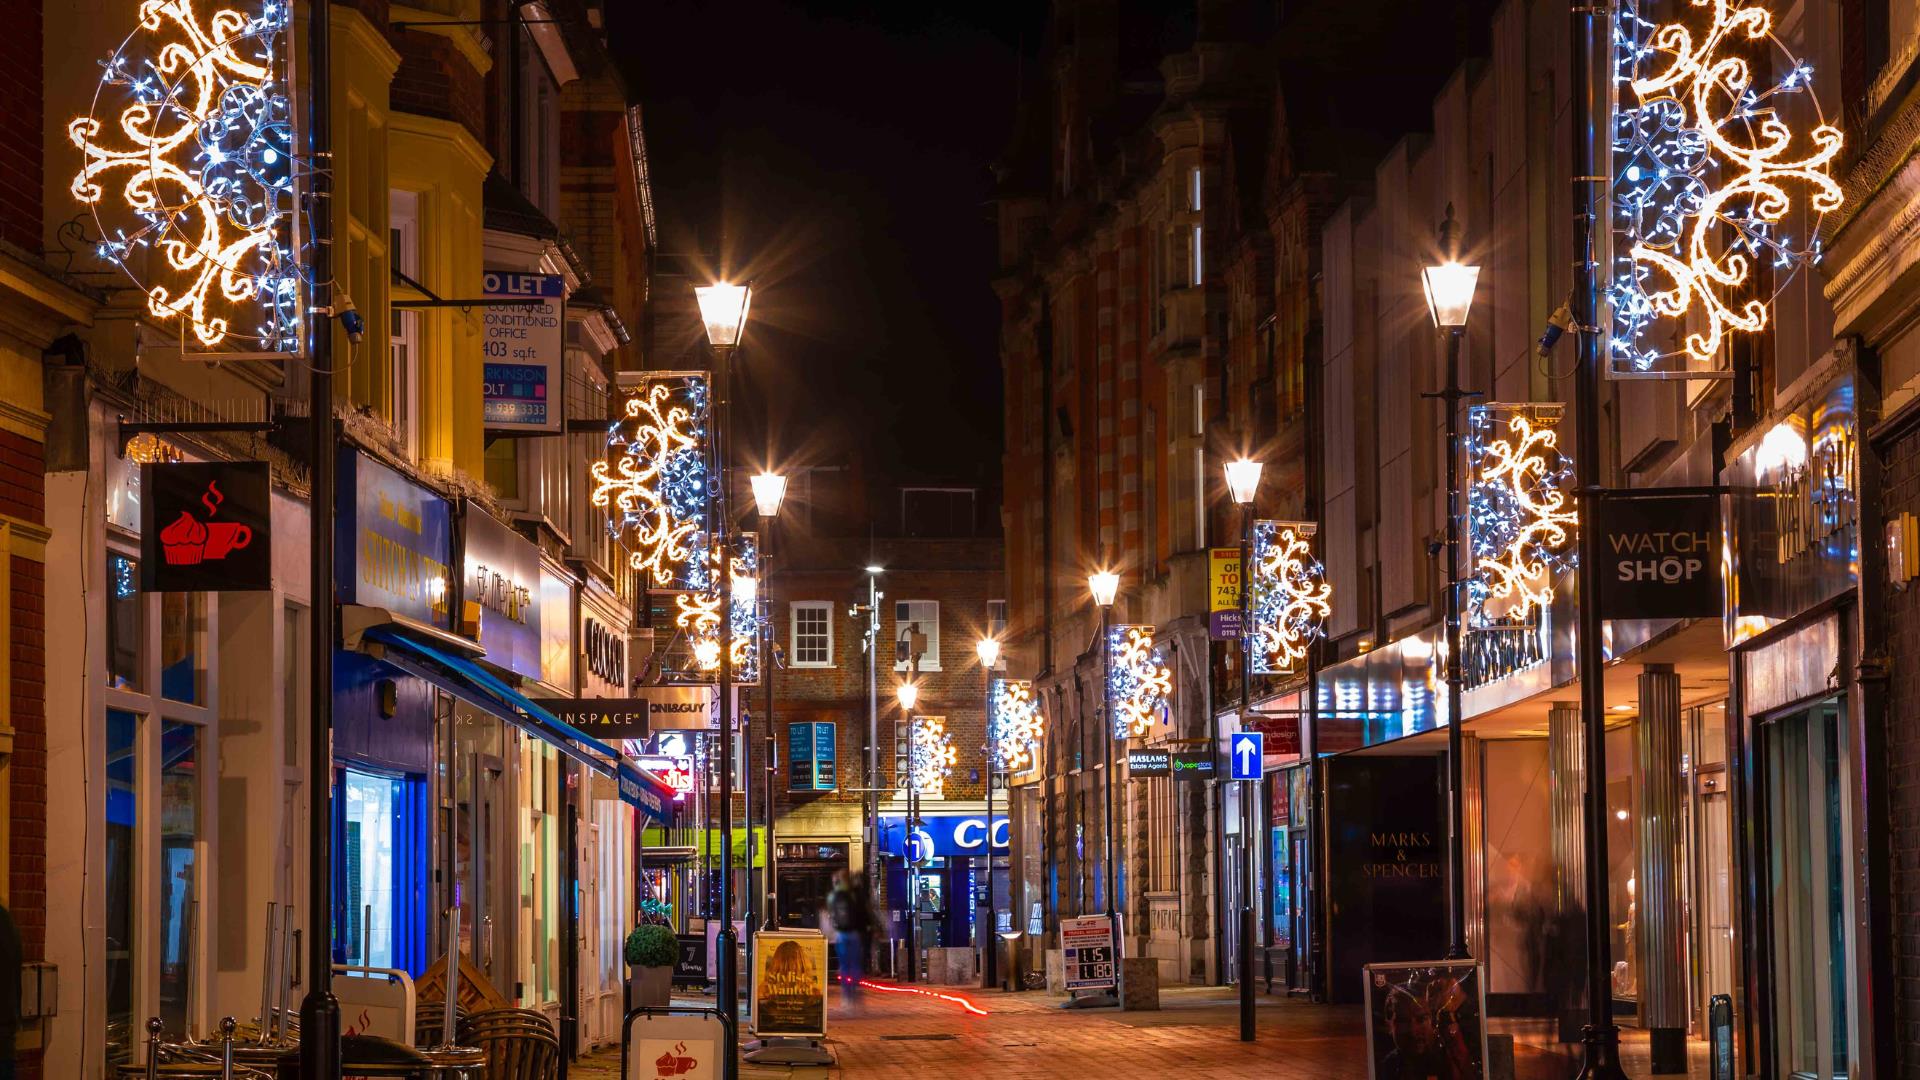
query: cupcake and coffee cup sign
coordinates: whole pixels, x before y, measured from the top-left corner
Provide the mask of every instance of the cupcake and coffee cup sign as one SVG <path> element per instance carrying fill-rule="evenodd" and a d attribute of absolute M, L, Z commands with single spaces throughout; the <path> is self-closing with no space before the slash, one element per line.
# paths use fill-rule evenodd
<path fill-rule="evenodd" d="M 271 502 L 269 466 L 264 462 L 149 463 L 142 467 L 142 533 L 141 590 L 151 592 L 252 591 L 271 588 Z"/>

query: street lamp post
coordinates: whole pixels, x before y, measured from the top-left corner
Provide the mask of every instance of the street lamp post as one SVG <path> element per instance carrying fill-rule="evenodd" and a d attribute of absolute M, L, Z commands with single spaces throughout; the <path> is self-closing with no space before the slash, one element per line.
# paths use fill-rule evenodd
<path fill-rule="evenodd" d="M 982 665 L 986 692 L 985 706 L 986 726 L 985 760 L 986 764 L 986 832 L 985 855 L 986 876 L 985 917 L 976 916 L 985 955 L 983 959 L 984 985 L 989 988 L 997 985 L 997 910 L 994 883 L 994 780 L 998 765 L 999 752 L 993 725 L 993 673 L 1001 652 L 1000 642 L 992 637 L 983 637 L 976 644 L 976 651 Z"/>
<path fill-rule="evenodd" d="M 1116 962 L 1125 955 L 1116 915 L 1115 821 L 1113 780 L 1114 762 L 1112 749 L 1114 740 L 1111 665 L 1111 608 L 1116 598 L 1120 581 L 1118 574 L 1110 571 L 1099 571 L 1089 575 L 1089 586 L 1094 602 L 1101 608 L 1101 680 L 1103 700 L 1101 723 L 1106 728 L 1102 736 L 1104 787 L 1104 911 L 1114 945 Z"/>
<path fill-rule="evenodd" d="M 1473 394 L 1460 388 L 1459 354 L 1480 268 L 1459 263 L 1452 205 L 1441 228 L 1441 243 L 1448 261 L 1424 269 L 1422 281 L 1429 309 L 1435 328 L 1446 336 L 1446 388 L 1436 396 L 1444 400 L 1447 449 L 1447 479 L 1445 632 L 1447 645 L 1449 837 L 1449 959 L 1466 959 L 1464 825 L 1463 761 L 1464 749 L 1461 603 L 1460 514 L 1460 402 Z"/>
<path fill-rule="evenodd" d="M 774 662 L 772 644 L 773 593 L 771 586 L 771 563 L 772 531 L 785 495 L 788 480 L 781 474 L 763 472 L 752 477 L 750 481 L 757 511 L 762 523 L 760 558 L 763 600 L 767 617 L 761 621 L 761 668 L 765 682 L 766 755 L 763 815 L 765 819 L 768 850 L 764 886 L 761 892 L 765 900 L 759 927 L 772 931 L 777 925 L 777 849 L 774 843 L 775 824 L 776 742 L 774 731 L 774 679 L 777 666 Z"/>
<path fill-rule="evenodd" d="M 912 712 L 918 696 L 917 663 L 910 665 L 909 679 L 896 686 L 896 694 L 907 728 L 907 811 L 904 822 L 901 851 L 907 862 L 908 882 L 906 910 L 907 950 L 907 982 L 917 981 L 917 898 L 919 853 L 913 849 L 918 821 L 918 786 L 916 773 L 915 724 Z"/>
<path fill-rule="evenodd" d="M 1243 458 L 1223 465 L 1230 494 L 1241 510 L 1239 593 L 1241 672 L 1240 729 L 1245 730 L 1249 724 L 1252 663 L 1250 606 L 1252 573 L 1252 539 L 1256 493 L 1263 467 L 1261 462 Z M 1240 1041 L 1253 1042 L 1256 1032 L 1253 981 L 1253 938 L 1255 930 L 1252 865 L 1256 849 L 1253 835 L 1255 824 L 1252 787 L 1240 791 L 1242 847 L 1239 879 L 1238 962 Z"/>
<path fill-rule="evenodd" d="M 737 1031 L 738 1009 L 737 973 L 738 939 L 733 926 L 732 819 L 734 719 L 731 700 L 732 680 L 733 529 L 730 515 L 727 458 L 730 448 L 729 408 L 731 361 L 743 335 L 751 301 L 751 286 L 723 282 L 695 289 L 708 340 L 715 353 L 715 457 L 719 478 L 715 511 L 719 556 L 718 612 L 721 769 L 721 927 L 717 936 L 718 990 L 721 1011 L 730 1029 Z M 731 1080 L 738 1072 L 737 1054 L 731 1046 L 723 1058 L 723 1075 Z"/>

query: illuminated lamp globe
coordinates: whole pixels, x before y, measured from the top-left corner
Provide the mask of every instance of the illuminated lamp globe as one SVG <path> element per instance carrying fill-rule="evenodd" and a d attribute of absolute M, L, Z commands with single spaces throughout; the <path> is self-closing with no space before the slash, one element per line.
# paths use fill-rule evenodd
<path fill-rule="evenodd" d="M 1119 574 L 1109 571 L 1099 571 L 1088 575 L 1089 588 L 1095 603 L 1101 607 L 1110 607 L 1116 598 L 1120 582 Z"/>
<path fill-rule="evenodd" d="M 762 518 L 772 518 L 777 516 L 785 494 L 788 480 L 783 475 L 767 472 L 763 472 L 752 477 L 750 481 L 754 499 L 758 513 Z"/>
<path fill-rule="evenodd" d="M 992 668 L 997 664 L 1001 651 L 1001 644 L 995 639 L 988 637 L 979 640 L 976 644 L 976 652 L 983 667 Z"/>
<path fill-rule="evenodd" d="M 720 282 L 712 285 L 696 287 L 695 292 L 708 339 L 711 345 L 717 348 L 731 348 L 737 346 L 743 334 L 751 299 L 751 286 Z"/>
<path fill-rule="evenodd" d="M 1243 458 L 1224 463 L 1225 478 L 1233 501 L 1236 505 L 1247 506 L 1253 502 L 1264 465 L 1258 461 Z"/>
<path fill-rule="evenodd" d="M 911 682 L 903 682 L 896 687 L 896 696 L 903 710 L 911 710 L 917 701 L 919 692 L 917 685 Z"/>
<path fill-rule="evenodd" d="M 1443 264 L 1428 267 L 1423 271 L 1422 280 L 1430 315 L 1436 328 L 1445 330 L 1462 328 L 1466 325 L 1477 282 L 1480 267 L 1450 261 Z"/>

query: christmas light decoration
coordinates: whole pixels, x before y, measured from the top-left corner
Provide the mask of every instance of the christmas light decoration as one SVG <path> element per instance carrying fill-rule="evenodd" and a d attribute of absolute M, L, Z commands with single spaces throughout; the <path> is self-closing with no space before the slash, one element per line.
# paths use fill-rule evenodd
<path fill-rule="evenodd" d="M 1253 673 L 1264 675 L 1290 673 L 1306 655 L 1308 645 L 1330 612 L 1331 585 L 1325 581 L 1324 568 L 1312 555 L 1309 540 L 1317 530 L 1314 524 L 1263 520 L 1255 522 L 1252 553 L 1251 595 L 1249 599 L 1251 660 Z"/>
<path fill-rule="evenodd" d="M 1765 327 L 1770 300 L 1797 270 L 1820 259 L 1819 219 L 1841 206 L 1842 193 L 1828 171 L 1842 144 L 1841 131 L 1827 123 L 1810 85 L 1813 72 L 1771 34 L 1772 13 L 1763 6 L 1739 6 L 1729 0 L 1688 0 L 1691 7 L 1706 15 L 1662 24 L 1650 16 L 1657 9 L 1680 6 L 1677 0 L 1622 0 L 1613 7 L 1612 52 L 1615 98 L 1611 139 L 1609 329 L 1609 370 L 1616 375 L 1668 375 L 1711 368 L 1728 331 L 1757 332 Z M 1752 59 L 1782 76 L 1764 89 L 1753 86 Z M 1786 227 L 1798 200 L 1812 213 L 1790 235 Z M 1753 272 L 1762 259 L 1777 270 L 1770 283 Z M 1782 113 L 1790 108 L 1803 121 L 1800 138 Z"/>
<path fill-rule="evenodd" d="M 73 196 L 90 207 L 100 235 L 94 254 L 129 275 L 146 295 L 148 312 L 156 318 L 183 320 L 201 346 L 210 348 L 237 337 L 263 352 L 295 352 L 302 337 L 301 281 L 294 253 L 294 161 L 284 45 L 292 6 L 282 0 L 222 7 L 204 20 L 191 0 L 144 0 L 139 25 L 104 62 L 90 113 L 67 124 L 68 139 L 82 152 L 82 164 L 69 185 Z"/>
<path fill-rule="evenodd" d="M 924 797 L 943 798 L 945 779 L 950 776 L 957 759 L 957 751 L 941 717 L 916 716 L 913 720 L 910 733 L 911 781 L 915 791 Z"/>
<path fill-rule="evenodd" d="M 670 373 L 648 376 L 625 405 L 623 419 L 610 427 L 609 442 L 614 458 L 592 464 L 592 506 L 613 508 L 617 516 L 612 529 L 629 535 L 629 567 L 644 574 L 646 586 L 653 591 L 688 591 L 698 588 L 693 579 L 702 560 L 695 554 L 706 550 L 712 499 L 708 453 L 709 390 L 706 375 L 697 373 Z"/>
<path fill-rule="evenodd" d="M 1569 533 L 1578 520 L 1569 496 L 1574 482 L 1573 462 L 1557 448 L 1557 427 L 1562 407 L 1549 404 L 1488 404 L 1469 409 L 1467 455 L 1472 478 L 1468 494 L 1468 530 L 1473 572 L 1467 583 L 1469 618 L 1475 627 L 1519 622 L 1531 608 L 1548 606 L 1553 598 L 1553 576 L 1574 564 Z"/>
<path fill-rule="evenodd" d="M 1028 769 L 1035 763 L 1034 750 L 1043 732 L 1043 722 L 1030 680 L 994 679 L 992 683 L 989 743 L 999 769 L 1010 772 Z"/>
<path fill-rule="evenodd" d="M 736 537 L 732 569 L 732 602 L 730 610 L 732 681 L 739 684 L 757 684 L 759 680 L 759 643 L 765 619 L 757 599 L 759 567 L 757 534 L 743 533 Z M 690 638 L 696 663 L 702 671 L 718 670 L 720 658 L 718 635 L 720 599 L 717 589 L 718 550 L 709 548 L 707 559 L 699 561 L 688 578 L 697 591 L 677 594 L 675 625 Z"/>
<path fill-rule="evenodd" d="M 1154 627 L 1146 625 L 1121 625 L 1110 628 L 1108 647 L 1110 660 L 1108 675 L 1113 706 L 1112 733 L 1115 738 L 1141 737 L 1149 732 L 1172 690 L 1171 673 L 1154 639 Z"/>

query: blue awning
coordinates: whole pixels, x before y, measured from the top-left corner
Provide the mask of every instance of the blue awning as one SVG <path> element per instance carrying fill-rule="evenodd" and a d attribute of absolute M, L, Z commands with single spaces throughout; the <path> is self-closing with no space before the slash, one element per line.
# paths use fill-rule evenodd
<path fill-rule="evenodd" d="M 618 751 L 572 726 L 476 663 L 391 629 L 376 626 L 365 631 L 363 638 L 384 647 L 383 661 L 415 676 L 549 744 L 567 756 L 616 781 L 621 799 L 655 820 L 666 821 L 675 791 L 665 782 L 624 762 Z"/>

